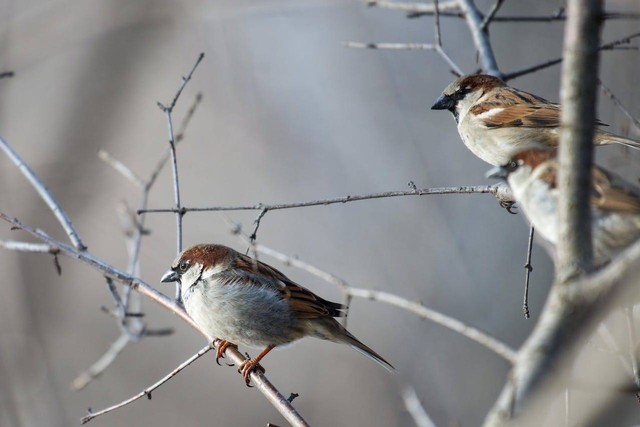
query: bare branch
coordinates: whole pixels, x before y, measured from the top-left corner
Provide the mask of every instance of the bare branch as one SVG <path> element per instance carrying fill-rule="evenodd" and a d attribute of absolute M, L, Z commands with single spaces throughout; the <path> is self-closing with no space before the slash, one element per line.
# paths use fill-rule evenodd
<path fill-rule="evenodd" d="M 614 104 L 629 120 L 636 130 L 638 132 L 640 132 L 640 121 L 636 118 L 625 108 L 621 102 L 605 84 L 598 78 L 598 82 L 604 94 L 609 97 Z"/>
<path fill-rule="evenodd" d="M 70 257 L 78 260 L 86 264 L 110 278 L 126 285 L 175 314 L 204 336 L 211 342 L 215 339 L 207 335 L 189 316 L 181 305 L 140 279 L 124 272 L 95 257 L 87 251 L 79 251 L 70 246 L 56 240 L 41 231 L 24 224 L 18 220 L 0 212 L 0 218 L 21 229 Z M 263 373 L 259 371 L 255 371 L 250 374 L 251 380 L 272 405 L 294 426 L 307 426 L 308 424 L 285 397 L 271 384 Z M 247 359 L 236 349 L 230 346 L 225 352 L 225 356 L 237 365 Z"/>
<path fill-rule="evenodd" d="M 58 252 L 50 246 L 46 244 L 34 243 L 18 241 L 4 241 L 0 240 L 0 247 L 9 250 L 24 252 L 49 253 Z"/>
<path fill-rule="evenodd" d="M 586 273 L 592 269 L 593 255 L 591 232 L 591 166 L 593 158 L 593 147 L 594 125 L 596 121 L 596 108 L 597 82 L 599 55 L 598 50 L 601 25 L 602 0 L 570 0 L 568 4 L 568 21 L 566 26 L 563 54 L 565 61 L 562 68 L 561 113 L 562 122 L 558 155 L 559 166 L 558 183 L 559 193 L 558 210 L 559 236 L 556 251 L 556 271 L 557 279 L 564 281 L 573 275 Z"/>
<path fill-rule="evenodd" d="M 372 300 L 392 305 L 403 309 L 440 325 L 456 332 L 470 339 L 492 351 L 511 363 L 514 363 L 516 359 L 516 352 L 505 344 L 492 336 L 451 317 L 427 308 L 421 304 L 386 292 L 354 288 L 348 288 L 348 294 L 354 297 Z"/>
<path fill-rule="evenodd" d="M 351 41 L 347 41 L 343 43 L 345 47 L 351 48 L 370 49 L 379 49 L 402 50 L 436 50 L 436 45 L 432 44 L 420 43 L 367 43 Z"/>
<path fill-rule="evenodd" d="M 386 198 L 408 196 L 442 195 L 445 194 L 492 194 L 500 201 L 514 201 L 509 187 L 503 183 L 498 184 L 478 186 L 445 187 L 420 189 L 401 191 L 394 191 L 361 195 L 346 196 L 337 198 L 291 203 L 265 204 L 259 203 L 252 205 L 226 206 L 198 207 L 183 207 L 180 211 L 174 208 L 154 209 L 140 209 L 137 214 L 152 213 L 161 213 L 223 211 L 260 210 L 266 209 L 270 211 L 303 207 L 320 206 L 324 206 L 338 203 L 342 204 L 357 201 Z"/>
<path fill-rule="evenodd" d="M 145 182 L 136 174 L 128 167 L 123 163 L 116 159 L 109 153 L 105 150 L 100 150 L 98 153 L 99 158 L 109 165 L 115 170 L 135 185 L 140 188 L 144 188 Z"/>
<path fill-rule="evenodd" d="M 403 309 L 423 318 L 431 321 L 456 332 L 482 345 L 510 362 L 515 361 L 515 351 L 495 338 L 456 319 L 425 307 L 421 304 L 386 292 L 350 287 L 347 282 L 308 263 L 286 255 L 260 244 L 255 244 L 255 250 L 261 253 L 279 260 L 284 263 L 308 272 L 326 281 L 339 287 L 342 292 L 352 297 L 367 299 L 392 305 Z"/>
<path fill-rule="evenodd" d="M 412 417 L 416 427 L 436 427 L 435 423 L 431 419 L 421 403 L 415 391 L 412 387 L 406 387 L 402 392 L 402 396 L 405 407 Z"/>
<path fill-rule="evenodd" d="M 124 401 L 117 404 L 96 412 L 91 412 L 86 416 L 81 419 L 81 423 L 84 424 L 97 417 L 123 407 L 145 396 L 151 399 L 151 393 L 156 389 L 168 381 L 189 365 L 202 356 L 214 348 L 214 344 L 209 344 L 188 359 L 164 377 L 155 383 L 134 396 Z"/>
<path fill-rule="evenodd" d="M 489 34 L 486 27 L 483 29 L 483 17 L 473 0 L 460 0 L 459 3 L 472 36 L 479 55 L 483 70 L 488 74 L 498 77 L 503 77 L 498 67 L 489 38 Z"/>
<path fill-rule="evenodd" d="M 53 196 L 33 171 L 22 159 L 4 139 L 0 136 L 0 147 L 18 168 L 31 184 L 58 220 L 62 226 L 71 241 L 78 250 L 86 250 L 86 247 L 81 240 L 71 221 L 65 212 Z"/>
<path fill-rule="evenodd" d="M 533 269 L 531 262 L 533 241 L 535 230 L 534 226 L 530 226 L 530 230 L 529 234 L 527 255 L 526 262 L 524 266 L 525 270 L 525 282 L 523 302 L 523 313 L 525 318 L 529 320 L 530 316 L 528 301 L 529 287 L 530 279 L 530 275 Z"/>
<path fill-rule="evenodd" d="M 414 13 L 435 13 L 435 4 L 429 3 L 416 3 L 396 2 L 384 0 L 365 0 L 368 7 L 377 7 Z M 459 4 L 458 0 L 450 0 L 448 1 L 444 1 L 439 3 L 438 7 L 440 11 L 457 10 L 459 9 Z"/>
<path fill-rule="evenodd" d="M 73 390 L 78 391 L 84 388 L 93 380 L 102 374 L 116 359 L 129 342 L 129 337 L 125 334 L 121 334 L 111 345 L 107 351 L 92 365 L 88 369 L 77 376 L 73 381 L 71 386 Z"/>
<path fill-rule="evenodd" d="M 505 0 L 496 0 L 494 4 L 489 12 L 485 17 L 481 25 L 481 30 L 487 30 L 489 25 L 494 20 L 495 16 L 503 4 Z"/>
<path fill-rule="evenodd" d="M 176 225 L 177 253 L 182 252 L 182 245 L 183 241 L 182 236 L 183 231 L 182 222 L 184 214 L 181 211 L 180 188 L 176 153 L 174 132 L 173 128 L 172 113 L 175 106 L 182 92 L 192 77 L 196 69 L 205 56 L 202 52 L 198 57 L 187 77 L 183 77 L 183 81 L 175 95 L 170 105 L 166 106 L 158 102 L 159 107 L 166 113 L 172 165 L 174 194 L 175 206 L 177 210 L 176 215 Z M 181 289 L 180 285 L 176 283 L 175 290 L 176 300 L 180 301 L 180 296 Z"/>
<path fill-rule="evenodd" d="M 563 57 L 553 59 L 516 71 L 504 75 L 502 80 L 508 81 L 552 66 L 559 64 L 563 61 Z M 620 47 L 621 45 L 630 43 L 634 39 L 640 37 L 640 33 L 635 33 L 631 35 L 600 46 L 598 49 L 599 51 L 608 50 L 613 50 Z"/>

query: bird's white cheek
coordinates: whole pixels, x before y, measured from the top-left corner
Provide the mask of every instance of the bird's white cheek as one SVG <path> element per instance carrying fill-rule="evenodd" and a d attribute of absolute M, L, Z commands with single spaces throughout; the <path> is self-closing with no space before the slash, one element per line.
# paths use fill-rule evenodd
<path fill-rule="evenodd" d="M 185 294 L 188 289 L 197 282 L 199 278 L 203 268 L 203 266 L 199 264 L 194 264 L 182 275 L 180 280 L 181 284 L 182 293 Z"/>

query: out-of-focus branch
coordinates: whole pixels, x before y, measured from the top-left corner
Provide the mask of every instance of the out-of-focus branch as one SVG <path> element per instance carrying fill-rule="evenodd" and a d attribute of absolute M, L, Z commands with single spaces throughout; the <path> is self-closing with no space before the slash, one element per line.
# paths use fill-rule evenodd
<path fill-rule="evenodd" d="M 422 43 L 368 43 L 352 41 L 344 41 L 344 46 L 349 48 L 370 49 L 377 49 L 400 50 L 436 50 L 436 45 L 432 44 Z"/>
<path fill-rule="evenodd" d="M 399 10 L 411 13 L 421 13 L 430 14 L 435 13 L 435 4 L 431 3 L 416 3 L 398 2 L 383 0 L 365 0 L 368 7 L 378 7 L 388 9 Z M 450 0 L 448 1 L 443 1 L 439 3 L 438 7 L 440 11 L 444 11 L 459 10 L 459 0 Z"/>
<path fill-rule="evenodd" d="M 33 171 L 4 139 L 0 136 L 0 147 L 13 162 L 27 179 L 50 209 L 64 229 L 71 241 L 78 250 L 85 250 L 86 248 L 66 213 L 61 207 L 54 197 L 36 175 Z"/>
<path fill-rule="evenodd" d="M 601 26 L 602 0 L 570 0 L 568 4 L 568 19 L 566 27 L 563 54 L 561 101 L 562 106 L 560 140 L 558 153 L 559 167 L 558 185 L 559 191 L 558 213 L 559 233 L 556 255 L 556 280 L 563 281 L 572 276 L 589 272 L 592 268 L 592 260 L 593 256 L 591 232 L 591 168 L 593 157 L 593 147 L 594 123 L 596 123 L 596 102 L 599 55 L 598 50 Z"/>
<path fill-rule="evenodd" d="M 473 0 L 459 0 L 459 3 L 472 36 L 476 48 L 478 52 L 483 71 L 488 74 L 501 78 L 502 74 L 499 69 L 495 57 L 489 38 L 489 34 L 486 27 L 482 27 L 484 19 Z"/>
<path fill-rule="evenodd" d="M 77 391 L 82 389 L 88 385 L 92 381 L 103 373 L 113 362 L 126 346 L 129 342 L 129 336 L 125 334 L 121 334 L 109 347 L 109 348 L 98 360 L 85 371 L 78 375 L 72 383 L 72 388 Z"/>
<path fill-rule="evenodd" d="M 485 426 L 502 426 L 519 416 L 525 405 L 539 393 L 545 381 L 558 374 L 561 356 L 566 356 L 595 320 L 601 301 L 610 297 L 619 280 L 606 276 L 614 266 L 624 265 L 623 272 L 628 269 L 629 260 L 622 256 L 597 275 L 579 280 L 592 269 L 591 211 L 590 201 L 593 128 L 595 121 L 596 86 L 598 63 L 598 46 L 601 22 L 602 0 L 570 0 L 568 4 L 568 19 L 565 32 L 561 98 L 563 107 L 561 137 L 559 152 L 559 236 L 556 248 L 556 278 L 538 324 L 519 352 L 516 362 L 503 391 L 486 420 Z M 637 253 L 640 243 L 633 246 Z"/>
<path fill-rule="evenodd" d="M 607 304 L 617 296 L 622 299 L 637 298 L 638 277 L 640 277 L 640 241 L 637 241 L 605 267 L 594 274 L 565 283 L 557 283 L 553 286 L 540 318 L 534 330 L 517 354 L 516 362 L 498 399 L 485 421 L 484 425 L 493 427 L 508 425 L 510 420 L 524 410 L 519 419 L 522 426 L 528 418 L 526 402 L 531 401 L 543 391 L 541 385 L 559 376 L 558 368 L 562 361 L 568 360 L 575 351 L 606 313 Z M 539 418 L 539 413 L 530 413 L 531 421 Z M 626 387 L 633 393 L 637 389 Z M 629 296 L 621 294 L 625 291 Z"/>
<path fill-rule="evenodd" d="M 15 75 L 14 71 L 2 71 L 4 72 L 0 72 L 0 79 L 5 78 L 15 77 L 13 76 Z"/>
<path fill-rule="evenodd" d="M 555 65 L 562 63 L 563 57 L 553 59 L 513 72 L 507 73 L 503 76 L 503 80 L 508 81 Z M 635 33 L 625 37 L 602 45 L 597 49 L 601 51 L 606 50 L 614 50 L 624 45 L 629 43 L 634 39 L 640 37 L 640 33 Z"/>
<path fill-rule="evenodd" d="M 481 30 L 487 30 L 490 23 L 494 20 L 497 13 L 503 4 L 505 0 L 496 0 L 494 4 L 487 15 L 485 17 L 481 25 Z"/>
<path fill-rule="evenodd" d="M 614 104 L 628 119 L 636 130 L 636 131 L 640 133 L 640 121 L 629 112 L 624 106 L 617 96 L 600 80 L 598 80 L 600 86 L 604 94 L 611 99 Z"/>
<path fill-rule="evenodd" d="M 303 207 L 320 206 L 324 206 L 338 203 L 342 204 L 357 201 L 385 198 L 408 196 L 443 195 L 444 194 L 492 194 L 500 201 L 514 201 L 512 194 L 508 186 L 502 182 L 497 184 L 478 186 L 446 187 L 418 189 L 403 191 L 394 191 L 361 195 L 352 195 L 336 198 L 292 203 L 264 204 L 260 203 L 252 205 L 197 207 L 184 207 L 179 210 L 172 208 L 139 210 L 137 214 L 151 213 L 186 212 L 227 211 L 254 210 L 261 210 L 266 209 L 270 211 Z"/>
<path fill-rule="evenodd" d="M 402 396 L 405 407 L 412 417 L 417 427 L 436 427 L 435 423 L 431 419 L 425 409 L 417 395 L 415 390 L 411 387 L 406 387 L 402 392 Z"/>
<path fill-rule="evenodd" d="M 260 244 L 255 244 L 254 249 L 258 252 L 274 258 L 284 263 L 308 272 L 336 286 L 345 294 L 351 297 L 373 300 L 395 306 L 454 331 L 482 345 L 512 363 L 515 359 L 515 351 L 497 339 L 456 319 L 428 308 L 421 304 L 387 292 L 356 288 L 349 286 L 346 281 L 336 276 L 306 262 L 289 256 Z M 238 232 L 239 225 L 234 224 L 233 232 L 245 241 L 247 237 Z"/>
<path fill-rule="evenodd" d="M 54 239 L 43 232 L 22 223 L 17 219 L 0 212 L 0 217 L 14 226 L 23 230 L 57 250 L 66 255 L 88 265 L 106 276 L 131 288 L 175 314 L 192 327 L 206 337 L 209 342 L 213 342 L 214 338 L 209 336 L 193 321 L 182 307 L 172 299 L 138 278 L 122 271 L 97 258 L 85 250 L 81 251 Z M 271 384 L 263 373 L 259 371 L 255 371 L 250 374 L 251 380 L 272 405 L 294 426 L 308 426 L 308 424 L 285 397 Z M 230 346 L 224 353 L 234 364 L 238 365 L 247 359 L 236 349 Z"/>
<path fill-rule="evenodd" d="M 168 381 L 196 360 L 214 348 L 213 342 L 205 347 L 185 361 L 164 377 L 152 385 L 144 389 L 144 390 L 130 398 L 117 404 L 96 412 L 89 411 L 89 414 L 81 419 L 81 423 L 84 424 L 97 417 L 121 408 L 145 396 L 149 399 L 151 399 L 151 393 L 156 389 Z"/>

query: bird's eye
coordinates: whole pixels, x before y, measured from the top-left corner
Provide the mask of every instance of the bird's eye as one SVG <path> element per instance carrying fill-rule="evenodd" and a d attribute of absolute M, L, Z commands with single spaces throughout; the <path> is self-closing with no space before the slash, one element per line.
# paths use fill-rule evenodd
<path fill-rule="evenodd" d="M 178 266 L 179 271 L 181 272 L 185 272 L 189 267 L 189 263 L 186 261 L 181 261 Z"/>

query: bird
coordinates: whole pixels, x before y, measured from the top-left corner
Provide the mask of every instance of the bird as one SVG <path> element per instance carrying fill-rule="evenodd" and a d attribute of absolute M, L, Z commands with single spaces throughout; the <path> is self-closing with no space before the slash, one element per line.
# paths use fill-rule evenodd
<path fill-rule="evenodd" d="M 590 201 L 594 267 L 600 267 L 606 264 L 640 237 L 640 189 L 601 167 L 594 165 L 591 172 L 591 197 Z M 508 165 L 493 168 L 487 176 L 506 179 L 513 193 L 515 199 L 536 231 L 550 246 L 552 254 L 559 238 L 558 202 L 559 192 L 557 185 L 559 165 L 557 158 L 557 149 L 527 149 L 513 156 Z"/>
<path fill-rule="evenodd" d="M 310 336 L 347 345 L 376 362 L 389 371 L 394 371 L 394 367 L 377 353 L 361 342 L 334 318 L 345 315 L 345 306 L 324 299 L 296 283 L 274 268 L 224 245 L 214 244 L 199 244 L 186 249 L 177 256 L 170 268 L 161 278 L 161 282 L 179 282 L 186 311 L 199 326 L 210 336 L 221 340 L 216 353 L 216 363 L 228 347 L 240 345 L 263 349 L 255 358 L 245 360 L 238 368 L 248 386 L 251 372 L 256 369 L 265 370 L 258 364 L 273 348 L 287 344 L 304 337 Z"/>
<path fill-rule="evenodd" d="M 533 148 L 557 147 L 559 142 L 561 119 L 561 106 L 535 95 L 509 86 L 499 78 L 489 75 L 478 74 L 460 77 L 447 86 L 432 106 L 431 110 L 449 110 L 455 118 L 459 134 L 465 145 L 480 159 L 495 166 L 505 165 L 513 155 L 520 151 Z M 593 140 L 595 146 L 619 144 L 640 150 L 640 142 L 604 131 L 596 128 Z M 596 125 L 605 125 L 597 120 Z"/>

